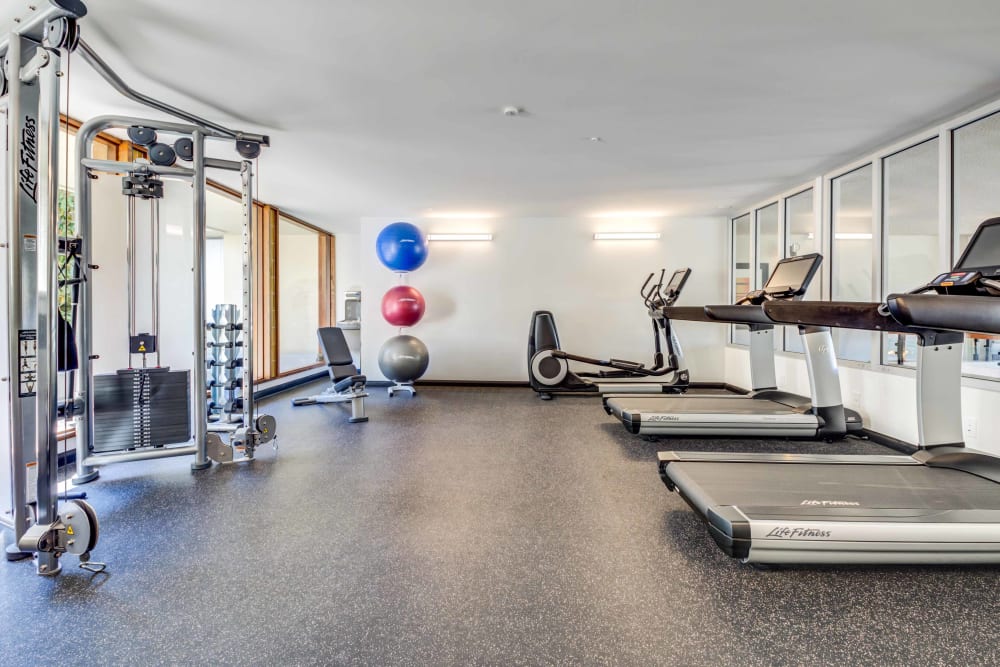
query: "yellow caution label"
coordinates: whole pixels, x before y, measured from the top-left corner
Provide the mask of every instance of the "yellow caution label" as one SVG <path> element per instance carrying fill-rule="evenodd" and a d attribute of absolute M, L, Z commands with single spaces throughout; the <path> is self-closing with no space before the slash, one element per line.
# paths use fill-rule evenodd
<path fill-rule="evenodd" d="M 72 526 L 70 525 L 71 526 L 67 526 L 67 534 L 69 535 L 73 535 L 74 533 Z"/>
<path fill-rule="evenodd" d="M 145 347 L 144 342 L 140 342 L 139 349 L 138 347 L 139 352 L 146 352 L 146 348 Z"/>

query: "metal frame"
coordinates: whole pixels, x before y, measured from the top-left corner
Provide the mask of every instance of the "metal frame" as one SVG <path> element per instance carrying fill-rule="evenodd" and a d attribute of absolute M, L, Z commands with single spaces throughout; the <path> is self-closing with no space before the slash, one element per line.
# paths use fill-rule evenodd
<path fill-rule="evenodd" d="M 67 1 L 39 8 L 35 5 L 0 45 L 0 63 L 6 57 L 10 76 L 7 85 L 7 159 L 6 180 L 8 239 L 8 292 L 9 362 L 8 377 L 11 384 L 11 437 L 12 519 L 7 526 L 14 531 L 15 541 L 7 551 L 11 560 L 20 556 L 24 547 L 18 545 L 33 526 L 54 525 L 58 518 L 58 441 L 56 431 L 58 384 L 56 340 L 58 274 L 56 270 L 59 119 L 59 85 L 61 50 L 45 44 L 48 23 L 82 17 L 87 11 L 81 4 Z M 57 552 L 39 550 L 35 567 L 39 574 L 52 576 L 61 571 Z M 35 386 L 21 385 L 21 364 L 34 365 Z M 35 466 L 35 488 L 31 494 L 28 488 L 28 466 Z M 27 350 L 34 339 L 34 362 L 29 361 Z"/>
<path fill-rule="evenodd" d="M 8 229 L 9 292 L 8 324 L 10 328 L 8 380 L 19 387 L 11 389 L 11 445 L 12 519 L 0 516 L 0 526 L 13 530 L 16 539 L 7 553 L 11 559 L 36 553 L 37 573 L 55 576 L 61 569 L 58 557 L 63 553 L 79 554 L 82 566 L 95 572 L 104 565 L 86 562 L 97 537 L 96 515 L 80 500 L 60 515 L 58 503 L 58 441 L 55 424 L 58 411 L 58 306 L 57 231 L 61 55 L 75 49 L 114 88 L 129 99 L 183 120 L 188 124 L 106 116 L 82 125 L 78 134 L 78 222 L 83 239 L 83 274 L 92 270 L 90 241 L 92 229 L 89 172 L 103 170 L 130 171 L 135 164 L 89 159 L 89 148 L 101 129 L 143 124 L 190 136 L 194 144 L 193 169 L 142 165 L 146 169 L 166 177 L 190 180 L 194 186 L 194 281 L 195 341 L 193 379 L 195 444 L 160 450 L 127 452 L 95 459 L 88 456 L 87 443 L 93 438 L 91 397 L 92 299 L 91 281 L 82 281 L 77 338 L 79 357 L 77 392 L 67 406 L 77 414 L 78 472 L 90 480 L 98 476 L 92 465 L 187 454 L 196 456 L 192 468 L 208 468 L 204 359 L 204 256 L 206 167 L 240 171 L 243 177 L 245 222 L 252 222 L 251 162 L 269 141 L 267 136 L 230 129 L 133 90 L 81 39 L 75 21 L 84 17 L 88 8 L 79 0 L 44 0 L 26 7 L 11 33 L 0 41 L 0 63 L 7 59 L 9 80 L 0 73 L 0 105 L 7 110 L 7 157 L 4 188 Z M 244 444 L 250 459 L 254 444 L 274 438 L 272 418 L 260 432 L 253 412 L 251 359 L 244 425 L 231 442 Z M 252 316 L 250 305 L 252 224 L 244 225 L 244 318 Z M 238 162 L 205 157 L 205 139 L 230 140 L 244 160 Z M 76 533 L 89 536 L 83 543 L 65 538 L 76 525 Z M 28 487 L 28 466 L 37 470 L 33 493 Z M 246 334 L 252 343 L 252 329 L 248 320 Z"/>
<path fill-rule="evenodd" d="M 98 116 L 83 124 L 77 134 L 78 185 L 77 200 L 79 234 L 84 240 L 83 263 L 88 272 L 93 264 L 90 240 L 92 236 L 91 185 L 90 175 L 95 172 L 128 173 L 140 168 L 162 177 L 186 181 L 193 184 L 193 299 L 194 341 L 192 379 L 192 413 L 194 444 L 182 443 L 155 449 L 130 451 L 112 454 L 93 454 L 93 375 L 91 359 L 93 352 L 92 281 L 85 281 L 80 303 L 81 321 L 79 331 L 80 380 L 74 402 L 80 412 L 77 422 L 77 450 L 75 483 L 86 483 L 98 478 L 97 466 L 122 462 L 194 455 L 193 471 L 211 467 L 210 454 L 225 444 L 217 441 L 209 442 L 209 425 L 205 400 L 206 380 L 204 371 L 206 360 L 204 247 L 206 230 L 206 167 L 239 172 L 241 176 L 243 213 L 242 251 L 243 279 L 242 319 L 244 344 L 248 350 L 253 350 L 252 297 L 253 276 L 252 259 L 252 164 L 249 160 L 233 161 L 205 157 L 205 139 L 232 141 L 228 135 L 198 126 L 123 116 Z M 126 129 L 133 126 L 140 126 L 163 132 L 191 137 L 194 145 L 192 167 L 163 166 L 91 159 L 87 157 L 98 134 L 110 129 Z M 253 401 L 253 354 L 246 354 L 243 369 L 243 426 L 249 433 L 233 429 L 211 429 L 213 433 L 227 432 L 245 446 L 246 459 L 253 458 L 255 417 Z M 231 456 L 224 455 L 224 461 L 233 460 Z"/>

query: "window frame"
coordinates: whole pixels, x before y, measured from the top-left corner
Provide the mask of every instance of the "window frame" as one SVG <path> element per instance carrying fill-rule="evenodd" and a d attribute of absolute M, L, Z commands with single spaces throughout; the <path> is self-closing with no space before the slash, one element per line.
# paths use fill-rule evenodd
<path fill-rule="evenodd" d="M 852 161 L 824 171 L 816 176 L 813 185 L 806 184 L 760 201 L 759 204 L 733 206 L 732 210 L 751 212 L 776 199 L 782 202 L 813 187 L 817 217 L 818 251 L 824 255 L 824 265 L 821 271 L 821 300 L 831 300 L 833 267 L 837 260 L 833 253 L 832 206 L 832 180 L 872 163 L 872 228 L 873 252 L 872 281 L 873 297 L 881 298 L 884 282 L 885 227 L 883 211 L 884 197 L 883 159 L 933 139 L 938 138 L 938 205 L 939 247 L 937 266 L 942 271 L 950 268 L 960 250 L 955 207 L 955 163 L 954 134 L 962 128 L 1000 113 L 1000 97 L 991 102 L 980 105 L 905 135 Z M 882 364 L 881 336 L 872 336 L 872 358 L 865 363 L 837 358 L 842 366 L 912 376 L 913 367 Z M 1000 392 L 1000 378 L 988 378 L 962 373 L 962 385 Z M 785 214 L 787 206 L 784 202 L 778 209 L 782 217 L 783 255 L 787 255 Z M 742 216 L 730 216 L 730 286 L 734 284 L 732 272 L 732 222 Z M 801 356 L 798 352 L 786 350 L 785 354 Z"/>

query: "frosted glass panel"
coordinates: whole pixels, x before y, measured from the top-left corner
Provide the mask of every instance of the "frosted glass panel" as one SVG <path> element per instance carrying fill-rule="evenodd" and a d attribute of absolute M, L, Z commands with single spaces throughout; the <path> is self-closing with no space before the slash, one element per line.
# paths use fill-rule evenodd
<path fill-rule="evenodd" d="M 997 186 L 1000 181 L 1000 112 L 955 130 L 953 137 L 954 173 L 954 193 L 953 198 L 955 231 L 953 260 L 957 260 L 968 243 L 969 239 L 979 224 L 985 219 L 1000 216 L 1000 190 Z M 975 334 L 966 334 L 963 374 L 990 379 L 1000 379 L 1000 337 Z"/>
<path fill-rule="evenodd" d="M 909 291 L 927 282 L 939 267 L 939 155 L 939 142 L 936 138 L 885 158 L 883 164 L 883 297 L 892 293 Z M 897 334 L 882 335 L 881 357 L 884 365 L 915 367 L 917 354 L 916 336 Z"/>
<path fill-rule="evenodd" d="M 816 220 L 814 208 L 814 192 L 812 188 L 785 199 L 785 257 L 792 257 L 817 252 L 819 245 L 815 234 Z M 797 327 L 784 327 L 785 351 L 804 353 Z M 810 300 L 819 300 L 821 293 L 821 277 L 816 275 L 803 299 Z"/>
<path fill-rule="evenodd" d="M 831 296 L 834 301 L 870 301 L 874 298 L 872 279 L 873 250 L 872 223 L 873 169 L 869 164 L 832 180 L 831 200 L 833 241 L 831 262 L 832 268 Z M 871 360 L 871 332 L 834 329 L 834 338 L 838 358 L 866 362 Z"/>
<path fill-rule="evenodd" d="M 749 213 L 733 220 L 733 247 L 732 251 L 733 261 L 732 271 L 733 281 L 731 297 L 734 302 L 752 289 L 753 278 L 750 269 L 752 250 L 751 217 Z M 733 344 L 749 345 L 748 327 L 740 325 L 732 325 L 732 340 Z"/>
<path fill-rule="evenodd" d="M 322 361 L 317 338 L 317 330 L 319 326 L 319 261 L 320 235 L 315 231 L 280 216 L 278 227 L 279 345 L 279 373 L 285 373 L 317 364 Z"/>

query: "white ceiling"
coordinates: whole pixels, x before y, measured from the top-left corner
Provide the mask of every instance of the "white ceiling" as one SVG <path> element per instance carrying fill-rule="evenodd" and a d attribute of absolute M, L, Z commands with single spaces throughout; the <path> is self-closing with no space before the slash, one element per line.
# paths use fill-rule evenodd
<path fill-rule="evenodd" d="M 415 216 L 434 211 L 485 211 L 507 216 L 579 215 L 605 210 L 653 210 L 676 214 L 719 214 L 724 207 L 753 202 L 1000 92 L 1000 13 L 994 0 L 851 0 L 805 3 L 800 0 L 598 2 L 594 0 L 506 0 L 502 2 L 422 0 L 248 2 L 244 0 L 88 0 L 90 14 L 83 23 L 84 37 L 135 87 L 215 119 L 272 134 L 273 147 L 261 158 L 259 196 L 315 223 L 335 230 L 364 216 Z M 130 109 L 75 57 L 70 112 L 76 117 Z M 524 106 L 528 113 L 512 119 L 499 113 L 504 105 Z M 7 25 L 15 3 L 0 6 L 0 25 Z"/>

